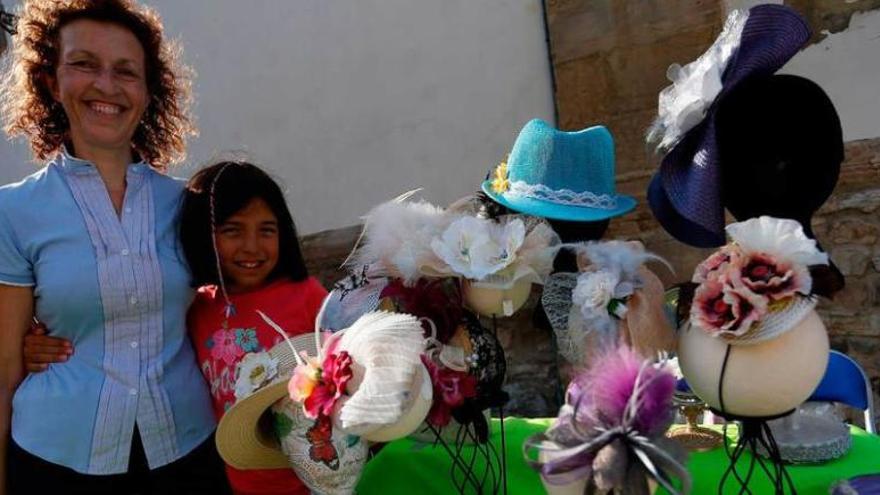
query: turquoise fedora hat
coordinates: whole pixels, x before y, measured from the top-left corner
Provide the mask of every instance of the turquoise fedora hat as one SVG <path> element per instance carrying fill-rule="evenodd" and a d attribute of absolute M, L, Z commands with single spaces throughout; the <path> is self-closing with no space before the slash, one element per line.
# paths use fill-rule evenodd
<path fill-rule="evenodd" d="M 615 193 L 615 159 L 613 138 L 605 126 L 596 126 L 574 132 L 559 131 L 540 119 L 533 119 L 524 126 L 516 140 L 506 164 L 502 163 L 482 185 L 483 191 L 495 201 L 512 210 L 529 215 L 564 221 L 598 221 L 622 215 L 632 210 L 636 204 L 635 198 Z"/>

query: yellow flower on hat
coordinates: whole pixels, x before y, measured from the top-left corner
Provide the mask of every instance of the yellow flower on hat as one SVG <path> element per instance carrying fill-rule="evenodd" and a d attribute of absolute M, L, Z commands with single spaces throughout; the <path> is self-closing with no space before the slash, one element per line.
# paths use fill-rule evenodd
<path fill-rule="evenodd" d="M 508 176 L 508 170 L 506 161 L 503 161 L 496 167 L 493 180 L 491 185 L 494 192 L 500 194 L 506 192 L 510 187 L 510 182 Z"/>

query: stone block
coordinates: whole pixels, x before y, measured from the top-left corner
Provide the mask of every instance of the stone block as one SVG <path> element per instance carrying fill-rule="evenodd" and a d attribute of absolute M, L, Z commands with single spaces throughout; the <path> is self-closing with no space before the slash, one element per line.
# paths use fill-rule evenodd
<path fill-rule="evenodd" d="M 832 259 L 845 276 L 857 276 L 865 274 L 869 264 L 873 258 L 872 250 L 866 246 L 853 244 L 847 244 L 831 247 L 830 254 Z"/>

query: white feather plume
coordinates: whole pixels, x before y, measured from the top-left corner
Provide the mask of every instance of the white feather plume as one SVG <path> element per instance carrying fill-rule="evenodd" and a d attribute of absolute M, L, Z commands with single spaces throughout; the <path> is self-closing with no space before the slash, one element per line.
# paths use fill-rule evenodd
<path fill-rule="evenodd" d="M 637 280 L 639 267 L 648 261 L 655 260 L 661 262 L 671 270 L 671 266 L 660 257 L 647 251 L 638 243 L 623 241 L 601 241 L 599 242 L 590 242 L 574 245 L 577 252 L 586 255 L 592 267 L 597 269 L 619 273 L 621 280 Z"/>
<path fill-rule="evenodd" d="M 420 270 L 426 268 L 441 272 L 445 265 L 434 253 L 430 245 L 430 240 L 441 233 L 448 225 L 452 219 L 443 209 L 423 201 L 411 202 L 392 200 L 373 208 L 364 218 L 363 242 L 357 250 L 350 258 L 347 264 L 355 267 L 369 265 L 373 275 L 400 278 L 406 283 L 411 283 L 424 275 Z"/>

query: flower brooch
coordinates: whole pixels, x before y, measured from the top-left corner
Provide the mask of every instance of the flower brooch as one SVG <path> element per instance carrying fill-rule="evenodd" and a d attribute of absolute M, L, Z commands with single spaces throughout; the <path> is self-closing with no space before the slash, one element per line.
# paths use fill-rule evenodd
<path fill-rule="evenodd" d="M 305 415 L 311 419 L 316 419 L 320 416 L 331 416 L 337 401 L 345 394 L 347 384 L 353 375 L 351 368 L 353 360 L 347 351 L 336 351 L 339 339 L 331 336 L 332 342 L 328 342 L 327 351 L 321 363 L 317 358 L 311 357 L 305 353 L 301 354 L 303 361 L 295 367 L 293 374 L 288 384 L 288 388 L 290 395 L 293 400 L 302 404 Z"/>
<path fill-rule="evenodd" d="M 691 320 L 710 334 L 727 339 L 764 340 L 785 330 L 778 325 L 762 325 L 761 321 L 769 316 L 791 311 L 810 310 L 814 305 L 809 266 L 829 264 L 827 255 L 817 249 L 815 240 L 808 238 L 797 221 L 764 216 L 727 226 L 727 231 L 732 241 L 701 263 L 695 271 L 692 282 L 698 284 L 691 309 Z"/>
<path fill-rule="evenodd" d="M 503 161 L 495 168 L 491 185 L 494 192 L 498 194 L 502 194 L 510 189 L 510 183 L 508 171 L 508 167 L 506 161 Z"/>

